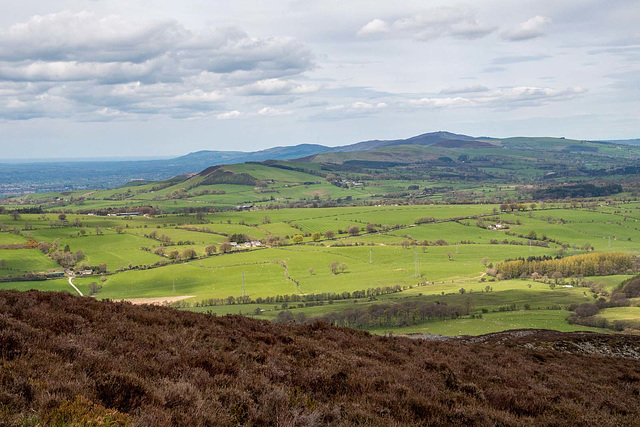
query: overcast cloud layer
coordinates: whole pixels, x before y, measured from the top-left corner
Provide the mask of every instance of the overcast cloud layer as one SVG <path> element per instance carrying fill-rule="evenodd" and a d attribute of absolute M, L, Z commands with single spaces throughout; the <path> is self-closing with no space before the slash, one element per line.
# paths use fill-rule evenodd
<path fill-rule="evenodd" d="M 417 1 L 327 0 L 207 2 L 66 0 L 56 2 L 29 0 L 7 6 L 0 23 L 0 158 L 176 155 L 202 149 L 251 150 L 308 142 L 337 145 L 375 138 L 398 138 L 442 129 L 479 136 L 547 135 L 589 139 L 640 138 L 640 3 L 634 0 L 494 1 Z"/>

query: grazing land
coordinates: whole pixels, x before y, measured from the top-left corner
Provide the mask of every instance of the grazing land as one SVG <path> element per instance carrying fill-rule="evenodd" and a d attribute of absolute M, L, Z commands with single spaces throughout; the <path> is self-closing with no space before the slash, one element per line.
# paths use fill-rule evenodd
<path fill-rule="evenodd" d="M 71 267 L 76 273 L 73 281 L 83 294 L 99 299 L 149 299 L 170 301 L 178 308 L 205 312 L 242 314 L 274 320 L 285 311 L 302 318 L 320 317 L 350 309 L 420 300 L 465 308 L 453 319 L 433 319 L 413 325 L 387 324 L 383 327 L 362 327 L 375 332 L 395 331 L 405 333 L 428 330 L 448 335 L 475 334 L 525 326 L 563 330 L 594 329 L 588 326 L 570 325 L 564 321 L 573 307 L 607 297 L 625 280 L 633 276 L 635 266 L 590 277 L 550 276 L 504 279 L 490 270 L 507 259 L 536 257 L 570 257 L 596 253 L 640 255 L 638 240 L 640 203 L 611 201 L 583 207 L 562 203 L 527 205 L 525 210 L 503 211 L 500 205 L 487 204 L 368 206 L 238 211 L 206 213 L 123 216 L 105 216 L 69 213 L 61 221 L 58 213 L 22 214 L 15 220 L 10 214 L 0 215 L 1 237 L 8 244 L 23 244 L 30 239 L 46 244 L 45 249 L 1 249 L 0 289 L 27 289 L 75 291 L 58 274 Z M 68 266 L 66 258 L 52 255 L 58 252 L 80 257 Z"/>

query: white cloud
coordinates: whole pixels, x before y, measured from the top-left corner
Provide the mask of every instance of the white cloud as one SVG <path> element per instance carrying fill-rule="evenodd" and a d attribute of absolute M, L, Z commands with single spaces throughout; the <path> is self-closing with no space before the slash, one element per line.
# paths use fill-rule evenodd
<path fill-rule="evenodd" d="M 516 87 L 502 88 L 489 91 L 479 91 L 477 95 L 471 92 L 466 97 L 428 97 L 409 100 L 409 104 L 414 106 L 438 108 L 473 107 L 486 107 L 508 109 L 531 106 L 540 105 L 550 102 L 572 99 L 585 93 L 586 89 L 579 87 L 572 87 L 564 89 L 558 89 L 539 87 L 520 86 Z"/>
<path fill-rule="evenodd" d="M 239 87 L 239 92 L 246 95 L 271 95 L 308 94 L 316 92 L 321 88 L 317 85 L 307 85 L 298 83 L 293 81 L 278 79 L 265 79 L 240 88 Z"/>
<path fill-rule="evenodd" d="M 423 13 L 413 15 L 398 19 L 389 24 L 385 20 L 375 19 L 364 26 L 356 34 L 361 37 L 375 35 L 386 34 L 390 37 L 407 37 L 423 41 L 435 39 L 445 36 L 466 39 L 476 39 L 481 38 L 495 31 L 497 27 L 479 24 L 471 12 L 455 7 L 441 7 L 431 9 Z"/>
<path fill-rule="evenodd" d="M 272 107 L 264 107 L 258 111 L 258 114 L 262 116 L 280 116 L 293 114 L 293 111 L 289 110 L 283 110 Z"/>
<path fill-rule="evenodd" d="M 4 31 L 0 31 L 0 59 L 10 61 L 25 60 L 101 62 L 142 62 L 166 52 L 179 41 L 189 37 L 188 32 L 173 20 L 166 20 L 151 22 L 131 22 L 114 15 L 101 18 L 88 11 L 76 13 L 66 11 L 43 16 L 35 16 L 25 22 L 15 24 Z"/>
<path fill-rule="evenodd" d="M 291 77 L 300 75 L 314 68 L 313 55 L 307 47 L 291 37 L 251 37 L 236 27 L 210 28 L 200 31 L 190 31 L 174 20 L 134 21 L 117 16 L 100 17 L 90 12 L 63 12 L 42 16 L 38 16 L 0 31 L 0 82 L 29 83 L 38 87 L 27 91 L 15 85 L 13 94 L 0 92 L 0 118 L 13 118 L 19 111 L 22 118 L 70 116 L 95 112 L 96 120 L 123 117 L 112 112 L 149 115 L 164 114 L 182 118 L 233 109 L 220 105 L 231 93 L 243 94 L 241 88 L 253 89 L 257 94 L 282 93 L 297 95 L 314 92 L 318 87 L 288 81 Z M 62 109 L 41 108 L 37 96 L 54 96 L 65 101 Z"/>
<path fill-rule="evenodd" d="M 544 36 L 546 28 L 550 25 L 551 21 L 549 18 L 537 15 L 509 30 L 503 32 L 500 36 L 504 39 L 512 41 L 522 41 Z"/>
<path fill-rule="evenodd" d="M 32 62 L 22 61 L 18 63 L 0 62 L 0 79 L 11 81 L 72 81 L 93 80 L 109 84 L 144 80 L 148 80 L 154 72 L 158 70 L 157 61 L 152 60 L 141 63 L 123 62 L 114 62 L 102 63 L 98 62 L 84 63 L 74 61 L 64 62 L 60 61 L 48 62 L 39 60 Z"/>
<path fill-rule="evenodd" d="M 380 34 L 389 32 L 389 27 L 388 23 L 380 19 L 374 19 L 365 25 L 357 32 L 357 36 L 366 36 Z"/>
<path fill-rule="evenodd" d="M 358 101 L 352 104 L 351 108 L 354 110 L 372 110 L 386 108 L 387 104 L 383 102 L 375 103 L 376 104 Z"/>
<path fill-rule="evenodd" d="M 218 114 L 217 115 L 216 117 L 221 120 L 226 120 L 238 118 L 242 115 L 241 114 L 240 112 L 236 110 L 232 110 L 234 111 L 230 111 Z"/>
<path fill-rule="evenodd" d="M 564 89 L 557 89 L 542 87 L 536 87 L 523 86 L 500 89 L 496 90 L 486 95 L 474 99 L 475 103 L 500 106 L 518 106 L 537 105 L 552 101 L 559 101 L 574 98 L 586 92 L 586 89 L 579 87 L 571 87 Z"/>
<path fill-rule="evenodd" d="M 423 98 L 412 100 L 410 100 L 410 104 L 417 106 L 424 106 L 438 108 L 463 107 L 466 106 L 473 106 L 474 102 L 466 98 L 460 97 L 455 97 L 453 98 Z"/>

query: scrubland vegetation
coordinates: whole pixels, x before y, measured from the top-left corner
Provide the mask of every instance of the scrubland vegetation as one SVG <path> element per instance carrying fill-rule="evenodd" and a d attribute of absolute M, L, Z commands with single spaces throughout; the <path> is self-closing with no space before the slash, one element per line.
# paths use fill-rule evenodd
<path fill-rule="evenodd" d="M 0 291 L 0 384 L 0 416 L 4 425 L 297 425 L 445 425 L 535 425 L 632 425 L 640 416 L 640 372 L 637 361 L 640 343 L 635 337 L 519 331 L 467 340 L 429 341 L 377 336 L 320 322 L 303 325 L 270 323 L 237 316 L 208 316 L 165 308 L 96 301 L 63 293 Z"/>

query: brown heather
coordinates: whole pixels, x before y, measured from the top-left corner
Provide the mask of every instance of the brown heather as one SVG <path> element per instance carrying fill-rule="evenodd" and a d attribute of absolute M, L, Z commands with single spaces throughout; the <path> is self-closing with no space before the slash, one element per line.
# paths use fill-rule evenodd
<path fill-rule="evenodd" d="M 321 323 L 302 325 L 275 324 L 237 316 L 216 317 L 165 308 L 96 301 L 61 293 L 0 291 L 0 425 L 285 425 L 535 425 L 640 425 L 640 365 L 637 358 L 640 340 L 634 337 L 544 332 L 499 335 L 499 339 L 456 340 L 443 342 L 381 337 Z M 587 354 L 596 342 L 598 348 L 616 347 L 620 356 Z"/>

